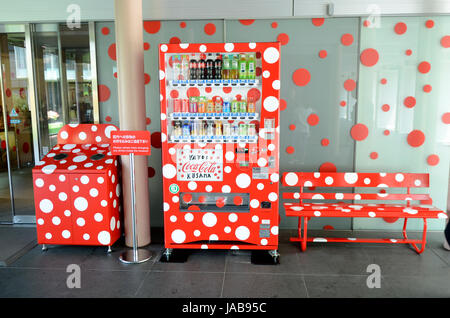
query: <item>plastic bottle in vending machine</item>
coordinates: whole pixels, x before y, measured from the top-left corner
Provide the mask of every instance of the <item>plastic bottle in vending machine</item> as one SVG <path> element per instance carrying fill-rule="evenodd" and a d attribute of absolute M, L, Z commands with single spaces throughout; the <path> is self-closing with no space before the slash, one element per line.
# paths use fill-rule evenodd
<path fill-rule="evenodd" d="M 207 125 L 206 128 L 206 135 L 210 136 L 214 136 L 214 122 L 212 121 L 207 121 L 206 124 Z"/>
<path fill-rule="evenodd" d="M 185 136 L 190 136 L 190 126 L 189 122 L 185 121 L 184 123 L 183 121 L 182 131 L 182 135 Z"/>
<path fill-rule="evenodd" d="M 216 121 L 215 124 L 215 135 L 218 136 L 222 136 L 222 122 L 220 121 Z"/>
<path fill-rule="evenodd" d="M 224 55 L 223 59 L 222 72 L 222 79 L 229 79 L 230 77 L 231 61 L 228 55 Z"/>
<path fill-rule="evenodd" d="M 247 65 L 246 56 L 244 53 L 240 53 L 242 54 L 239 54 L 239 61 L 238 65 L 239 69 L 239 79 L 246 79 L 247 77 Z"/>
<path fill-rule="evenodd" d="M 231 61 L 231 70 L 230 79 L 238 79 L 239 77 L 239 72 L 238 65 L 239 61 L 238 60 L 238 55 L 236 54 L 232 54 L 234 55 L 230 55 Z"/>
<path fill-rule="evenodd" d="M 239 111 L 239 103 L 235 98 L 231 103 L 231 113 L 238 113 Z"/>
<path fill-rule="evenodd" d="M 195 96 L 191 96 L 189 100 L 189 112 L 192 113 L 197 113 L 197 108 L 198 104 L 197 106 L 198 98 Z"/>
<path fill-rule="evenodd" d="M 225 97 L 223 101 L 223 105 L 222 110 L 223 113 L 230 113 L 231 109 L 231 104 L 228 97 Z"/>
<path fill-rule="evenodd" d="M 239 112 L 242 113 L 246 113 L 247 111 L 247 103 L 245 99 L 244 99 L 240 101 Z"/>
<path fill-rule="evenodd" d="M 215 110 L 214 103 L 212 100 L 208 100 L 206 107 L 206 112 L 209 113 L 214 113 L 214 108 Z"/>
<path fill-rule="evenodd" d="M 215 102 L 215 113 L 222 113 L 222 101 L 220 97 L 216 97 Z"/>
<path fill-rule="evenodd" d="M 181 123 L 180 121 L 176 121 L 174 122 L 174 126 L 173 135 L 176 136 L 177 136 L 177 137 L 182 135 Z"/>
<path fill-rule="evenodd" d="M 181 69 L 182 79 L 184 80 L 188 80 L 190 75 L 189 72 L 189 56 L 187 55 L 182 55 L 181 64 Z"/>
<path fill-rule="evenodd" d="M 198 62 L 195 56 L 195 54 L 191 54 L 191 59 L 190 57 L 189 65 L 190 79 L 195 80 L 193 79 L 197 79 L 197 74 Z"/>
<path fill-rule="evenodd" d="M 208 53 L 206 63 L 206 79 L 214 79 L 214 62 L 212 53 Z"/>
<path fill-rule="evenodd" d="M 205 54 L 200 54 L 200 58 L 198 63 L 197 74 L 197 79 L 205 79 L 205 73 L 206 67 Z"/>
<path fill-rule="evenodd" d="M 218 53 L 216 54 L 216 58 L 214 62 L 214 78 L 217 79 L 221 79 L 222 77 L 222 55 Z"/>
<path fill-rule="evenodd" d="M 255 55 L 254 53 L 250 53 L 248 54 L 247 55 L 247 78 L 250 79 L 255 79 L 256 75 L 256 68 Z"/>
<path fill-rule="evenodd" d="M 184 113 L 189 113 L 189 99 L 182 99 L 181 102 L 181 112 Z"/>
<path fill-rule="evenodd" d="M 173 112 L 177 113 L 181 112 L 181 99 L 176 98 L 178 99 L 173 99 Z"/>
<path fill-rule="evenodd" d="M 200 96 L 198 99 L 198 113 L 205 113 L 206 111 L 206 97 L 204 96 Z"/>
<path fill-rule="evenodd" d="M 248 99 L 247 108 L 247 112 L 250 113 L 256 113 L 256 107 L 255 102 L 253 97 L 249 97 Z"/>
<path fill-rule="evenodd" d="M 175 55 L 172 57 L 173 61 L 173 79 L 176 80 L 180 80 L 181 76 L 181 64 L 180 57 L 179 55 Z"/>

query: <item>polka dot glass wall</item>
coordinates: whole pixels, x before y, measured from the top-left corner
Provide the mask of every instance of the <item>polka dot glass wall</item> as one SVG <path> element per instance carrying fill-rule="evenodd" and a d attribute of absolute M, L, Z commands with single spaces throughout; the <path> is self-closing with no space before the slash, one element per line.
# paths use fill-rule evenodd
<path fill-rule="evenodd" d="M 434 206 L 446 210 L 449 168 L 450 120 L 450 47 L 450 17 L 386 17 L 372 21 L 362 20 L 359 62 L 358 111 L 357 121 L 351 132 L 356 142 L 355 165 L 356 171 L 379 172 L 421 172 L 430 173 L 431 194 Z M 355 219 L 355 229 L 401 229 L 404 220 L 377 220 Z M 444 228 L 445 220 L 429 220 L 429 229 L 439 230 Z M 422 229 L 422 220 L 411 220 L 408 224 L 409 229 Z"/>

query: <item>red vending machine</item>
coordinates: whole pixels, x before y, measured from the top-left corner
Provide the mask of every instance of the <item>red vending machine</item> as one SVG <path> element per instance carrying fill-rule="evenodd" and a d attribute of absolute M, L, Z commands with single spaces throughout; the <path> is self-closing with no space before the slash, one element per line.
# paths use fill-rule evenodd
<path fill-rule="evenodd" d="M 265 250 L 274 261 L 278 263 L 278 246 L 279 148 L 280 43 L 181 43 L 181 44 L 160 44 L 160 68 L 159 72 L 161 113 L 162 162 L 164 201 L 163 205 L 164 217 L 165 245 L 166 249 L 164 256 L 167 262 L 177 249 L 228 249 Z"/>

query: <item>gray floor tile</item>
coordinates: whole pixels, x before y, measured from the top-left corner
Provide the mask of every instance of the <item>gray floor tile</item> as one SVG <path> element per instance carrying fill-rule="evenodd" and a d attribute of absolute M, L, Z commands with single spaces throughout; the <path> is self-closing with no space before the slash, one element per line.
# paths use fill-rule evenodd
<path fill-rule="evenodd" d="M 159 262 L 159 258 L 155 263 L 152 268 L 153 270 L 158 271 L 183 271 L 210 272 L 214 272 L 223 273 L 225 270 L 225 263 L 226 257 L 229 251 L 227 250 L 194 250 L 189 256 L 185 263 L 169 263 Z"/>
<path fill-rule="evenodd" d="M 393 297 L 412 298 L 450 298 L 450 271 L 437 275 L 430 273 L 426 275 L 403 276 L 399 275 L 394 276 L 392 275 L 383 277 L 387 282 L 394 292 Z"/>
<path fill-rule="evenodd" d="M 389 298 L 394 296 L 393 290 L 382 277 L 381 280 L 380 288 L 369 288 L 367 285 L 367 276 L 365 275 L 358 276 L 326 275 L 305 275 L 304 277 L 309 297 L 314 298 L 368 298 L 377 297 L 375 298 L 385 297 Z"/>
<path fill-rule="evenodd" d="M 154 271 L 152 270 L 145 279 L 137 294 L 137 297 L 154 298 L 216 298 L 220 297 L 224 275 L 223 273 L 182 272 L 166 272 Z"/>
<path fill-rule="evenodd" d="M 22 256 L 35 246 L 36 246 L 37 242 L 36 237 L 36 231 L 35 227 L 25 226 L 0 226 L 0 266 L 5 266 L 9 265 Z"/>
<path fill-rule="evenodd" d="M 307 292 L 303 278 L 301 275 L 288 274 L 262 274 L 246 273 L 242 274 L 236 273 L 226 273 L 224 283 L 222 296 L 228 298 L 303 298 L 307 297 Z"/>
<path fill-rule="evenodd" d="M 26 297 L 38 298 L 45 297 L 60 297 L 66 288 L 65 284 L 67 277 L 67 273 L 62 270 L 29 269 L 18 268 L 0 268 L 0 298 L 19 297 L 19 298 Z"/>

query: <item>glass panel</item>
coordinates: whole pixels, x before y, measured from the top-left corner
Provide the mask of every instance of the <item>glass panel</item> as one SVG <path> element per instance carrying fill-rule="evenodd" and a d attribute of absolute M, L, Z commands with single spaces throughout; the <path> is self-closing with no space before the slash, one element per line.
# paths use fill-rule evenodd
<path fill-rule="evenodd" d="M 0 34 L 0 47 L 3 72 L 3 83 L 5 91 L 4 98 L 9 153 L 9 163 L 11 171 L 11 185 L 14 196 L 14 215 L 34 215 L 34 208 L 32 179 L 31 170 L 34 164 L 30 106 L 28 103 L 28 77 L 26 63 L 25 33 L 9 33 L 7 34 Z M 1 124 L 2 130 L 1 136 L 2 142 L 1 175 L 1 202 L 9 201 L 9 191 L 6 191 L 7 181 L 7 172 L 5 130 L 3 118 Z M 0 209 L 3 211 L 3 205 Z"/>
<path fill-rule="evenodd" d="M 180 212 L 226 212 L 249 213 L 250 209 L 249 204 L 249 193 L 228 193 L 230 194 L 222 193 L 186 193 L 180 192 Z"/>

